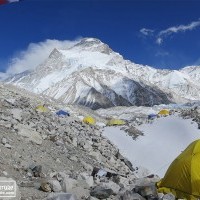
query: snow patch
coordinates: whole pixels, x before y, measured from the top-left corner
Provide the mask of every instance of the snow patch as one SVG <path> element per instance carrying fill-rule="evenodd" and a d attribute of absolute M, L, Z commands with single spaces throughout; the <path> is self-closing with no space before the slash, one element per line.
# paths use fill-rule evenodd
<path fill-rule="evenodd" d="M 173 160 L 192 142 L 197 139 L 200 139 L 200 131 L 197 127 L 197 123 L 193 123 L 191 119 L 183 119 L 179 117 L 175 116 L 169 116 L 169 117 L 157 119 L 154 123 L 150 124 L 144 124 L 136 127 L 144 133 L 144 136 L 140 136 L 137 140 L 133 140 L 130 136 L 118 127 L 106 127 L 104 130 L 103 135 L 107 137 L 111 141 L 119 148 L 121 153 L 131 161 L 134 167 L 139 167 L 141 166 L 148 169 L 152 173 L 159 175 L 161 177 L 163 177 L 166 171 Z"/>

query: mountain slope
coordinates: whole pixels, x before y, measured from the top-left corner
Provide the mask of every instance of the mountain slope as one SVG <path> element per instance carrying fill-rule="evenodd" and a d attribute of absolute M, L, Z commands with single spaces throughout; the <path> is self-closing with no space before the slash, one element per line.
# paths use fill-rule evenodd
<path fill-rule="evenodd" d="M 77 103 L 88 106 L 94 109 L 102 107 L 104 108 L 119 105 L 129 106 L 134 105 L 141 106 L 139 105 L 149 106 L 162 103 L 167 104 L 174 101 L 177 102 L 182 102 L 190 100 L 196 100 L 200 99 L 200 95 L 198 92 L 200 88 L 199 80 L 200 76 L 196 76 L 188 70 L 176 71 L 164 70 L 160 70 L 147 66 L 139 65 L 123 59 L 121 55 L 115 52 L 99 40 L 92 38 L 84 38 L 74 46 L 67 49 L 54 49 L 48 58 L 33 71 L 25 74 L 19 74 L 8 79 L 7 82 L 24 88 L 37 93 L 42 93 L 63 101 L 66 103 Z M 197 80 L 193 80 L 194 75 Z"/>

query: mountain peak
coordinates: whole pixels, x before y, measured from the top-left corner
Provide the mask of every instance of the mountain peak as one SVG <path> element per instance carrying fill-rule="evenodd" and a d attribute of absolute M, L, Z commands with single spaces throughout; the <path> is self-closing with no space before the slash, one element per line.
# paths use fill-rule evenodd
<path fill-rule="evenodd" d="M 61 56 L 62 55 L 61 52 L 59 52 L 57 48 L 54 48 L 52 52 L 50 53 L 49 58 L 55 58 L 55 59 Z"/>
<path fill-rule="evenodd" d="M 82 39 L 81 39 L 79 43 L 78 43 L 73 47 L 77 47 L 85 50 L 93 51 L 97 51 L 102 53 L 109 54 L 113 52 L 111 48 L 106 44 L 100 41 L 99 39 L 95 38 L 84 38 Z"/>
<path fill-rule="evenodd" d="M 82 38 L 78 44 L 83 45 L 83 44 L 92 45 L 97 44 L 95 45 L 99 44 L 103 44 L 99 39 L 95 38 L 83 38 L 83 40 Z"/>

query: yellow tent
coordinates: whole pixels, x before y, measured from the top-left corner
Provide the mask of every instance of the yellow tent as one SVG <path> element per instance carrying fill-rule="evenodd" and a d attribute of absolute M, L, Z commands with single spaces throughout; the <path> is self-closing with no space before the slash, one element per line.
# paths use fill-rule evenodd
<path fill-rule="evenodd" d="M 96 121 L 94 118 L 90 116 L 86 116 L 85 118 L 84 116 L 83 122 L 87 124 L 91 124 L 93 125 L 97 122 Z"/>
<path fill-rule="evenodd" d="M 174 194 L 177 198 L 191 200 L 196 200 L 200 198 L 200 140 L 196 140 L 189 145 L 172 163 L 168 169 L 163 179 L 157 184 L 158 188 L 158 192 L 168 193 L 170 192 Z"/>
<path fill-rule="evenodd" d="M 48 108 L 43 106 L 44 105 L 38 105 L 35 110 L 39 112 L 48 112 L 50 110 Z"/>
<path fill-rule="evenodd" d="M 158 115 L 162 115 L 166 116 L 169 115 L 169 110 L 165 109 L 163 109 L 159 111 Z"/>
<path fill-rule="evenodd" d="M 125 121 L 118 119 L 112 119 L 107 122 L 107 126 L 121 125 L 127 124 L 125 122 Z"/>

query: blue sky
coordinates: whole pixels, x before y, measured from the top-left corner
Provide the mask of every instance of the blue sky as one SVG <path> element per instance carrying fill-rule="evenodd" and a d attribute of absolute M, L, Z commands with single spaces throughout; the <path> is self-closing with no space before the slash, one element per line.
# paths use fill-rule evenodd
<path fill-rule="evenodd" d="M 196 0 L 145 0 L 49 0 L 25 0 L 18 3 L 5 4 L 0 6 L 1 31 L 0 32 L 0 71 L 4 73 L 9 66 L 11 70 L 13 65 L 29 53 L 28 49 L 32 48 L 32 53 L 38 46 L 43 46 L 51 40 L 58 40 L 59 42 L 69 40 L 75 40 L 81 37 L 95 37 L 106 43 L 115 51 L 120 53 L 123 57 L 136 63 L 148 65 L 158 68 L 178 69 L 188 65 L 200 65 L 200 1 Z"/>

